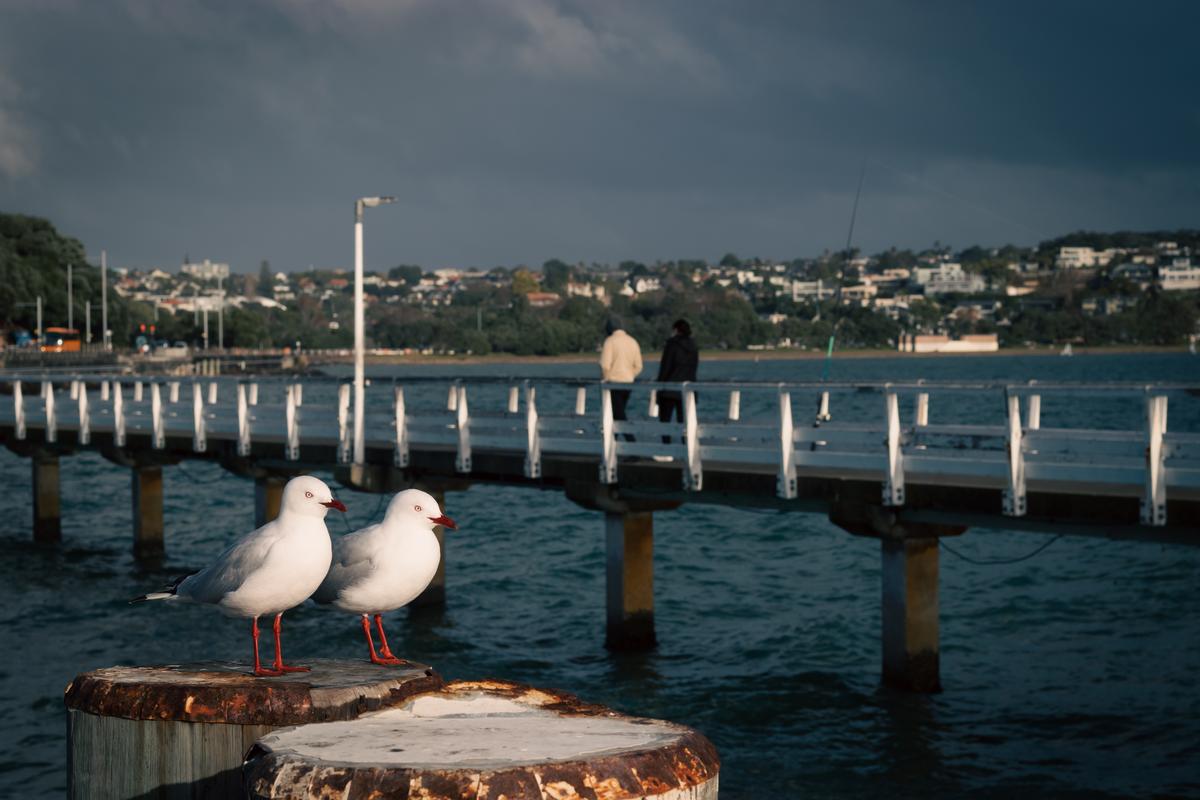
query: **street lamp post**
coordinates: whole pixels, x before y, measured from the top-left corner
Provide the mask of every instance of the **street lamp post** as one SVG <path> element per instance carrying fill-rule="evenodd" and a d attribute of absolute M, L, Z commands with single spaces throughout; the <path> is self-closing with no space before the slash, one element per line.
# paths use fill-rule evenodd
<path fill-rule="evenodd" d="M 354 295 L 354 401 L 353 424 L 353 463 L 357 465 L 365 464 L 365 433 L 364 424 L 365 402 L 365 323 L 363 285 L 363 216 L 365 207 L 374 207 L 395 202 L 395 198 L 388 196 L 359 198 L 355 204 L 355 272 Z"/>

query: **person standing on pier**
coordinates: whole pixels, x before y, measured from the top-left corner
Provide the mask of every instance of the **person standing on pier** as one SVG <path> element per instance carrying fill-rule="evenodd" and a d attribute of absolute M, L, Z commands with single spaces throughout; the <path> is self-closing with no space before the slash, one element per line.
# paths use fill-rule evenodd
<path fill-rule="evenodd" d="M 615 318 L 608 318 L 605 327 L 606 337 L 601 350 L 600 364 L 603 381 L 617 383 L 632 383 L 643 370 L 643 362 L 639 344 L 635 339 L 623 330 L 621 322 Z M 613 389 L 611 393 L 613 420 L 627 420 L 626 409 L 631 393 L 629 389 Z M 626 434 L 627 441 L 634 441 L 632 434 Z"/>
<path fill-rule="evenodd" d="M 661 383 L 679 383 L 697 380 L 698 350 L 691 336 L 690 324 L 684 319 L 679 319 L 672 325 L 672 334 L 665 344 L 660 362 L 657 381 Z M 660 390 L 656 394 L 660 422 L 670 422 L 673 414 L 677 422 L 683 422 L 683 404 L 681 392 L 674 390 Z M 670 443 L 671 439 L 670 435 L 663 435 L 663 443 Z M 657 459 L 671 460 L 669 456 L 655 457 Z"/>

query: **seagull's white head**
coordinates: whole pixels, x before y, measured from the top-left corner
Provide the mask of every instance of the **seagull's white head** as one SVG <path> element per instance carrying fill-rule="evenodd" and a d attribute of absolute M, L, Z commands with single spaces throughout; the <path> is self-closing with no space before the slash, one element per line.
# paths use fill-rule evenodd
<path fill-rule="evenodd" d="M 385 517 L 385 523 L 398 524 L 412 524 L 421 525 L 431 530 L 438 525 L 457 530 L 457 524 L 444 514 L 435 498 L 423 491 L 416 489 L 409 489 L 399 493 L 390 501 Z"/>
<path fill-rule="evenodd" d="M 323 481 L 311 476 L 300 476 L 290 480 L 285 486 L 281 504 L 281 511 L 315 517 L 324 518 L 331 507 L 345 513 L 346 507 L 342 502 L 334 498 L 330 489 Z"/>

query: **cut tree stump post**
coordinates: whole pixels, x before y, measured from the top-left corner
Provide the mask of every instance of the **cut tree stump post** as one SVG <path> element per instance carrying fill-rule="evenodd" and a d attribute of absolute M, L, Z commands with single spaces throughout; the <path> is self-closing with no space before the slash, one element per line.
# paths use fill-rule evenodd
<path fill-rule="evenodd" d="M 352 719 L 365 712 L 390 707 L 418 693 L 439 689 L 443 680 L 424 664 L 381 669 L 364 661 L 313 660 L 312 672 L 291 674 L 283 678 L 254 678 L 246 666 L 217 662 L 165 667 L 114 667 L 81 674 L 67 687 L 65 699 L 68 710 L 68 792 L 73 800 L 119 798 L 215 798 L 242 797 L 242 759 L 255 740 L 278 727 Z"/>
<path fill-rule="evenodd" d="M 720 761 L 714 746 L 697 731 L 671 722 L 630 717 L 568 695 L 498 681 L 454 682 L 440 691 L 419 695 L 396 707 L 343 722 L 305 725 L 265 735 L 248 752 L 244 773 L 246 795 L 254 800 L 316 800 L 320 798 L 473 798 L 477 800 L 595 798 L 610 800 L 717 800 Z"/>
<path fill-rule="evenodd" d="M 32 455 L 33 511 L 33 539 L 37 542 L 61 542 L 60 466 L 58 454 L 37 451 Z"/>

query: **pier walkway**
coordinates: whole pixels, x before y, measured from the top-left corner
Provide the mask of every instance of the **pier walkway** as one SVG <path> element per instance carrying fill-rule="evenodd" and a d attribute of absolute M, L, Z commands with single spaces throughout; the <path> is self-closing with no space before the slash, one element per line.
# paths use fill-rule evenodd
<path fill-rule="evenodd" d="M 460 490 L 478 481 L 563 491 L 574 502 L 604 513 L 608 556 L 608 644 L 613 647 L 653 646 L 653 513 L 691 502 L 822 513 L 850 533 L 880 538 L 883 558 L 884 678 L 895 686 L 937 689 L 937 539 L 973 528 L 1019 529 L 1197 545 L 1200 536 L 1200 385 L 1173 384 L 934 382 L 710 383 L 621 385 L 579 380 L 415 379 L 369 386 L 360 442 L 355 446 L 350 383 L 323 378 L 184 378 L 62 374 L 42 378 L 0 375 L 0 437 L 10 449 L 33 460 L 34 538 L 53 541 L 59 537 L 58 458 L 80 449 L 93 449 L 132 471 L 135 551 L 146 556 L 163 552 L 162 469 L 185 459 L 211 459 L 255 482 L 259 521 L 273 517 L 285 478 L 310 470 L 332 470 L 339 481 L 361 491 L 388 492 L 416 484 L 435 492 Z M 656 391 L 679 393 L 684 421 L 660 424 L 654 407 Z M 634 391 L 626 421 L 614 419 L 613 392 Z M 1168 404 L 1187 429 L 1167 428 Z"/>

